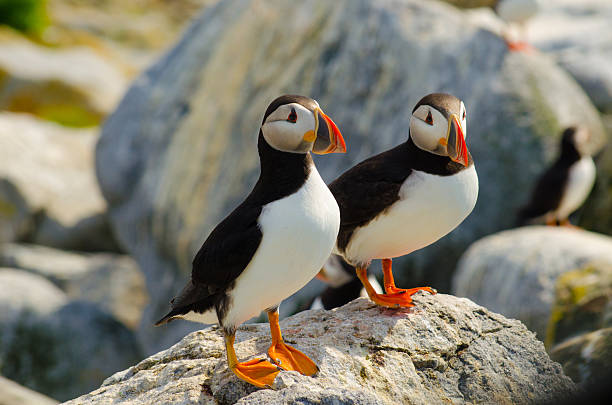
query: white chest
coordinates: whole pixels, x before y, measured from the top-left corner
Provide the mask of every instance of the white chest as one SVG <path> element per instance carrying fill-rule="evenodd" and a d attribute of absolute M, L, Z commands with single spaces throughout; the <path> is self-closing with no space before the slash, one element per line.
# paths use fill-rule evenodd
<path fill-rule="evenodd" d="M 390 258 L 401 256 L 422 248 L 436 241 L 457 227 L 469 214 L 474 208 L 478 193 L 478 180 L 474 165 L 452 176 L 440 176 L 414 171 L 402 186 L 399 193 L 400 199 L 382 214 L 363 227 L 356 229 L 346 250 L 346 256 L 352 263 L 366 263 L 373 259 Z"/>
<path fill-rule="evenodd" d="M 261 243 L 250 264 L 236 281 L 235 286 L 231 293 L 232 299 L 231 309 L 227 315 L 227 323 L 239 324 L 258 314 L 261 310 L 275 306 L 301 288 L 317 274 L 332 251 L 339 230 L 340 220 L 339 208 L 333 196 L 314 167 L 305 184 L 294 194 L 264 206 L 259 219 L 259 224 L 263 235 Z"/>
<path fill-rule="evenodd" d="M 556 212 L 557 218 L 562 220 L 567 218 L 570 214 L 582 205 L 593 187 L 596 175 L 596 169 L 592 158 L 587 156 L 583 158 L 572 166 L 570 170 L 567 183 L 564 192 L 563 197 Z"/>

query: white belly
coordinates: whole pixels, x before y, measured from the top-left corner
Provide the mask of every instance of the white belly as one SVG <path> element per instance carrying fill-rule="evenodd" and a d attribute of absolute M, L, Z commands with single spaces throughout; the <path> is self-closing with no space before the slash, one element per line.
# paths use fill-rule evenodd
<path fill-rule="evenodd" d="M 593 187 L 596 175 L 596 169 L 593 161 L 591 157 L 584 157 L 572 166 L 570 170 L 567 184 L 564 191 L 563 197 L 555 214 L 556 218 L 560 220 L 564 220 L 573 212 L 583 204 Z"/>
<path fill-rule="evenodd" d="M 391 258 L 401 256 L 422 248 L 436 241 L 447 234 L 460 224 L 474 208 L 478 193 L 478 180 L 474 165 L 452 176 L 440 176 L 414 171 L 402 186 L 399 193 L 400 199 L 385 212 L 364 226 L 355 230 L 344 254 L 350 262 L 364 264 L 374 259 Z"/>
<path fill-rule="evenodd" d="M 257 315 L 263 310 L 275 306 L 305 285 L 316 275 L 330 255 L 338 234 L 340 222 L 340 213 L 336 201 L 317 171 L 313 168 L 304 186 L 297 192 L 287 197 L 264 206 L 259 222 L 263 235 L 262 241 L 251 262 L 237 279 L 230 293 L 231 299 L 230 309 L 226 316 L 225 325 L 237 325 Z"/>

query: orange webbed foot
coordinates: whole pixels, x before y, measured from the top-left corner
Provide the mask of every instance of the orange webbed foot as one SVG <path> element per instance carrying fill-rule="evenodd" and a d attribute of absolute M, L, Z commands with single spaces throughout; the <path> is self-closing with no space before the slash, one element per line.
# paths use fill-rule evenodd
<path fill-rule="evenodd" d="M 268 354 L 272 360 L 274 362 L 283 369 L 289 371 L 297 371 L 306 376 L 312 376 L 318 372 L 318 368 L 314 362 L 310 358 L 300 351 L 286 344 L 282 340 L 271 345 L 268 351 Z"/>
<path fill-rule="evenodd" d="M 401 289 L 393 287 L 386 287 L 386 294 L 374 294 L 369 296 L 371 300 L 378 305 L 393 308 L 407 308 L 415 306 L 411 297 L 412 295 L 421 290 L 430 292 L 432 294 L 436 294 L 436 291 L 429 287 L 421 287 L 410 289 Z"/>
<path fill-rule="evenodd" d="M 271 388 L 275 378 L 281 370 L 278 366 L 271 363 L 263 359 L 255 359 L 250 361 L 235 364 L 231 369 L 239 378 L 259 388 Z"/>

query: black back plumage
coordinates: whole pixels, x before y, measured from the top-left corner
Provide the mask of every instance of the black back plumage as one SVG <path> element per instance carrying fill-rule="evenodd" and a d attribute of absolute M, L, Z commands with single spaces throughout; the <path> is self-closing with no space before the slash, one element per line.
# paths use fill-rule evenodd
<path fill-rule="evenodd" d="M 576 127 L 569 127 L 563 132 L 561 143 L 561 152 L 558 159 L 541 175 L 532 191 L 528 204 L 519 210 L 517 217 L 517 225 L 523 225 L 534 219 L 538 218 L 558 208 L 562 200 L 569 177 L 571 167 L 582 158 L 576 147 L 575 140 Z"/>
<path fill-rule="evenodd" d="M 345 250 L 355 229 L 364 226 L 387 209 L 399 199 L 399 191 L 402 185 L 414 170 L 442 176 L 452 175 L 464 169 L 463 165 L 453 162 L 450 158 L 433 154 L 420 149 L 414 143 L 410 137 L 408 141 L 394 148 L 365 160 L 348 170 L 330 184 L 329 188 L 339 204 L 341 216 L 340 230 L 337 241 L 337 246 L 340 251 Z M 468 151 L 469 165 L 473 164 L 472 158 Z"/>
<path fill-rule="evenodd" d="M 271 147 L 266 141 L 261 130 L 258 139 L 258 148 L 260 159 L 260 176 L 252 191 L 240 205 L 215 227 L 201 247 L 193 260 L 191 280 L 178 296 L 171 301 L 172 310 L 155 324 L 159 325 L 171 320 L 178 315 L 183 315 L 191 311 L 203 313 L 214 307 L 221 318 L 226 304 L 225 300 L 227 291 L 248 265 L 257 251 L 263 237 L 258 220 L 265 205 L 295 193 L 305 182 L 314 164 L 309 154 L 282 152 Z M 300 96 L 286 95 L 276 99 L 267 109 L 262 122 L 280 105 L 296 102 L 309 107 L 313 100 Z"/>

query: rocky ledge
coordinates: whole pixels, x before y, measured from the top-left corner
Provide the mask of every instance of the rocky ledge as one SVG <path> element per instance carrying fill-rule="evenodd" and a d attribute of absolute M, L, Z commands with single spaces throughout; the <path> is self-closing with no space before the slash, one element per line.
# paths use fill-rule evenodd
<path fill-rule="evenodd" d="M 441 294 L 433 296 L 420 293 L 415 296 L 416 308 L 394 310 L 377 307 L 363 297 L 333 311 L 315 310 L 302 312 L 281 322 L 286 341 L 308 354 L 321 367 L 318 375 L 312 378 L 292 372 L 280 372 L 272 389 L 259 390 L 239 380 L 228 370 L 221 331 L 215 326 L 189 334 L 177 344 L 144 360 L 138 364 L 107 379 L 99 389 L 69 402 L 73 404 L 129 403 L 220 404 L 340 403 L 344 404 L 451 403 L 475 402 L 480 403 L 541 403 L 566 398 L 574 392 L 575 386 L 558 364 L 550 360 L 541 342 L 521 323 L 491 312 L 467 299 Z M 243 361 L 265 353 L 270 342 L 268 324 L 246 324 L 238 330 L 236 348 L 239 359 Z"/>

